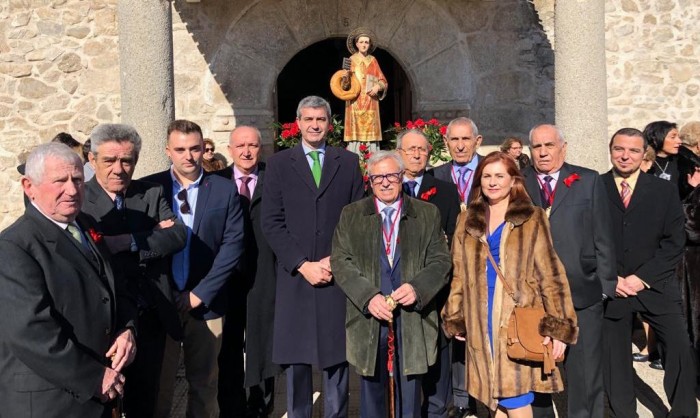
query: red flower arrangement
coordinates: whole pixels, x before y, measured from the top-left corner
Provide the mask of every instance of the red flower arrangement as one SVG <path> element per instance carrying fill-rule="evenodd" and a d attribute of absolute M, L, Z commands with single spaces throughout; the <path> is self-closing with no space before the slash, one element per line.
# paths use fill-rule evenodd
<path fill-rule="evenodd" d="M 430 197 L 436 194 L 438 192 L 437 191 L 436 187 L 433 187 L 428 190 L 424 192 L 420 195 L 420 199 L 426 201 L 428 201 Z"/>
<path fill-rule="evenodd" d="M 413 121 L 408 120 L 403 127 L 399 122 L 395 122 L 392 128 L 384 132 L 394 136 L 390 140 L 394 145 L 398 134 L 404 130 L 415 129 L 421 130 L 427 138 L 430 144 L 431 150 L 429 154 L 429 162 L 436 163 L 439 161 L 446 161 L 450 159 L 447 153 L 443 137 L 446 133 L 447 126 L 440 123 L 435 117 L 427 121 L 420 118 Z"/>
<path fill-rule="evenodd" d="M 367 167 L 367 161 L 371 158 L 372 154 L 369 149 L 369 148 L 365 143 L 359 145 L 360 157 L 360 167 L 363 175 L 363 179 L 365 186 L 366 191 L 369 183 L 369 177 Z"/>
<path fill-rule="evenodd" d="M 100 233 L 93 228 L 89 228 L 88 231 L 89 234 L 95 243 L 98 244 L 103 240 L 103 234 Z"/>
<path fill-rule="evenodd" d="M 567 177 L 563 180 L 563 183 L 569 188 L 571 187 L 572 183 L 578 180 L 580 180 L 581 176 L 576 173 L 573 173 Z"/>

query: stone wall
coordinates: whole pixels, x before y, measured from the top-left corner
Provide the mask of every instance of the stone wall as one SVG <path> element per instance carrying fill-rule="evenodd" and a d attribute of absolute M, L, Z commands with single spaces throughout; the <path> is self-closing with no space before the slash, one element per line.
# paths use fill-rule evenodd
<path fill-rule="evenodd" d="M 700 120 L 700 49 L 696 46 L 700 41 L 700 0 L 606 0 L 606 45 L 609 135 L 622 127 L 634 127 L 642 130 L 648 122 L 663 119 L 676 122 L 681 125 L 693 120 Z M 551 43 L 556 46 L 554 36 L 554 0 L 532 0 Z"/>
<path fill-rule="evenodd" d="M 118 121 L 120 109 L 116 14 L 116 0 L 9 0 L 0 3 L 0 230 L 9 225 L 23 210 L 19 175 L 15 168 L 37 144 L 48 141 L 57 133 L 63 131 L 69 132 L 82 142 L 98 122 Z"/>
<path fill-rule="evenodd" d="M 611 134 L 619 128 L 628 126 L 642 129 L 648 123 L 655 120 L 668 120 L 683 124 L 692 120 L 700 120 L 700 0 L 615 0 L 606 2 L 606 48 L 608 79 L 608 103 L 609 129 Z"/>
<path fill-rule="evenodd" d="M 414 95 L 415 116 L 440 115 L 446 118 L 461 111 L 473 116 L 491 143 L 508 134 L 525 134 L 530 124 L 553 119 L 553 88 L 554 0 L 379 0 L 375 1 L 267 0 L 202 0 L 198 3 L 174 0 L 173 23 L 176 115 L 199 122 L 225 155 L 227 134 L 238 122 L 262 126 L 270 152 L 276 76 L 293 55 L 310 44 L 330 36 L 341 36 L 362 23 L 376 28 L 382 44 L 403 65 L 417 91 Z M 10 224 L 23 210 L 18 172 L 14 169 L 35 145 L 49 140 L 57 132 L 68 131 L 82 142 L 97 123 L 120 121 L 118 44 L 115 0 L 7 0 L 0 3 L 0 230 Z M 651 120 L 664 119 L 677 121 L 700 120 L 700 55 L 696 46 L 700 40 L 700 2 L 696 0 L 606 0 L 606 40 L 608 71 L 608 108 L 610 133 L 621 126 L 642 127 Z"/>

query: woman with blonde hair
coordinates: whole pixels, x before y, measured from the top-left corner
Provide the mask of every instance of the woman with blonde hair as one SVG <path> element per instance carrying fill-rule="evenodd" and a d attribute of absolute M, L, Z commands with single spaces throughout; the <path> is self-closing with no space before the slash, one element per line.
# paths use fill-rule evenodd
<path fill-rule="evenodd" d="M 576 342 L 578 331 L 576 316 L 564 267 L 555 253 L 545 212 L 532 204 L 514 160 L 504 152 L 493 152 L 484 158 L 477 167 L 468 210 L 460 214 L 452 245 L 453 275 L 449 297 L 442 313 L 446 334 L 466 341 L 467 389 L 470 395 L 486 405 L 496 417 L 532 417 L 533 392 L 548 393 L 561 392 L 564 388 L 558 368 L 547 375 L 541 363 L 513 360 L 507 354 L 507 332 L 509 319 L 515 307 L 544 307 L 545 315 L 539 325 L 543 345 L 553 341 L 552 357 L 556 359 L 562 356 L 567 346 Z M 498 278 L 497 271 L 487 258 L 490 251 L 504 278 Z"/>
<path fill-rule="evenodd" d="M 503 143 L 500 147 L 500 150 L 505 153 L 511 157 L 515 160 L 518 167 L 521 170 L 531 164 L 530 159 L 527 154 L 523 153 L 524 146 L 523 142 L 520 138 L 516 137 L 507 137 Z"/>

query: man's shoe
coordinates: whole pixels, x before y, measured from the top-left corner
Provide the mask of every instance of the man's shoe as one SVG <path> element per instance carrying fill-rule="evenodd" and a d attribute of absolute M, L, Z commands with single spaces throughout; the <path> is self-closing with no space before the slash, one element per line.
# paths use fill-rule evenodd
<path fill-rule="evenodd" d="M 637 353 L 633 353 L 632 357 L 634 362 L 645 362 L 649 360 L 649 355 L 647 354 Z"/>
<path fill-rule="evenodd" d="M 664 367 L 661 361 L 661 359 L 658 359 L 654 360 L 649 363 L 649 367 L 650 367 L 656 370 L 660 370 L 663 371 L 664 369 Z"/>
<path fill-rule="evenodd" d="M 454 406 L 449 409 L 448 414 L 448 418 L 464 418 L 474 414 L 473 413 L 469 408 L 455 407 Z"/>

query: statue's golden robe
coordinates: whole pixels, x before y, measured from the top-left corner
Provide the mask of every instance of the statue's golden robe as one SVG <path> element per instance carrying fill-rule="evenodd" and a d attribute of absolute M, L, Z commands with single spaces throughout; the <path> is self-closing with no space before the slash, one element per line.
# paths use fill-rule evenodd
<path fill-rule="evenodd" d="M 346 101 L 345 118 L 344 141 L 348 142 L 353 141 L 367 142 L 374 141 L 381 141 L 382 137 L 379 110 L 379 100 L 383 99 L 386 94 L 388 84 L 375 58 L 370 55 L 364 57 L 361 53 L 356 53 L 351 56 L 351 70 L 360 82 L 362 91 L 354 101 Z M 370 97 L 367 93 L 375 84 L 380 84 L 380 92 L 376 98 Z"/>

